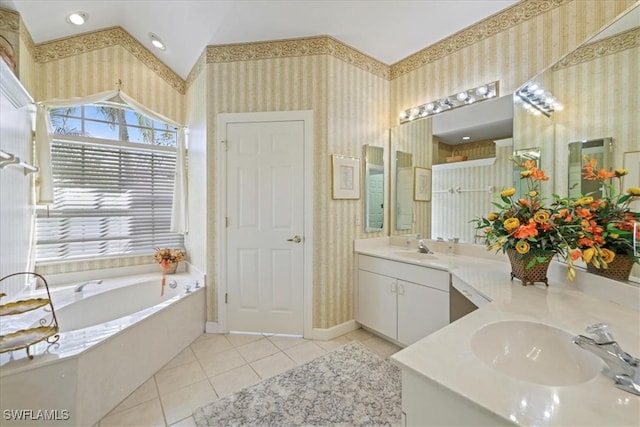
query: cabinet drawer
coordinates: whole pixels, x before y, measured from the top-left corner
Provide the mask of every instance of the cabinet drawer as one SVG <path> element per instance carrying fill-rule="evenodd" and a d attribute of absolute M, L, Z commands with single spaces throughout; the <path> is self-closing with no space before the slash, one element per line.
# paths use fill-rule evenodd
<path fill-rule="evenodd" d="M 448 292 L 449 290 L 449 272 L 425 266 L 421 266 L 363 255 L 359 255 L 358 262 L 358 268 L 364 270 L 397 278 L 406 281 L 442 290 Z"/>

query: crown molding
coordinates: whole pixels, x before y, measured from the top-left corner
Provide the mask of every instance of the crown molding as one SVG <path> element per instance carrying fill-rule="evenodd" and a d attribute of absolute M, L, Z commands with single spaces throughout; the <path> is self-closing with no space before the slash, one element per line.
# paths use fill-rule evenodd
<path fill-rule="evenodd" d="M 552 67 L 552 71 L 556 71 L 586 62 L 590 61 L 640 46 L 640 26 L 612 36 L 602 40 L 584 45 L 564 58 Z"/>
<path fill-rule="evenodd" d="M 520 24 L 574 0 L 523 0 L 454 34 L 396 63 L 391 66 L 390 80 L 392 80 L 451 54 Z"/>
<path fill-rule="evenodd" d="M 243 61 L 323 55 L 329 55 L 382 78 L 389 80 L 390 73 L 389 66 L 329 36 L 318 36 L 313 37 L 257 42 L 207 46 L 206 51 L 206 63 L 221 63 Z"/>
<path fill-rule="evenodd" d="M 0 30 L 8 31 L 13 32 L 18 32 L 20 27 L 20 17 L 18 12 L 3 8 L 0 8 Z"/>
<path fill-rule="evenodd" d="M 34 59 L 36 63 L 46 63 L 105 48 L 118 45 L 123 47 L 152 70 L 181 94 L 186 94 L 186 84 L 184 80 L 155 56 L 146 48 L 121 27 L 112 27 L 105 29 L 85 33 L 75 36 L 42 43 L 35 45 Z"/>

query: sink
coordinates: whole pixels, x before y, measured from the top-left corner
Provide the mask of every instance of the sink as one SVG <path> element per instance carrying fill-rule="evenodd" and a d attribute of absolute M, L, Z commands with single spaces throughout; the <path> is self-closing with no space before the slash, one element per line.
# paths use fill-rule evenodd
<path fill-rule="evenodd" d="M 536 322 L 522 321 L 502 321 L 486 325 L 475 332 L 471 339 L 472 352 L 482 361 L 497 370 L 509 376 L 533 383 L 551 386 L 564 386 L 584 383 L 598 375 L 604 363 L 595 355 L 580 348 L 572 342 L 573 335 L 557 328 Z"/>
<path fill-rule="evenodd" d="M 410 251 L 395 251 L 392 255 L 396 256 L 413 260 L 419 260 L 417 261 L 426 260 L 433 260 L 438 258 L 434 254 L 430 254 Z"/>

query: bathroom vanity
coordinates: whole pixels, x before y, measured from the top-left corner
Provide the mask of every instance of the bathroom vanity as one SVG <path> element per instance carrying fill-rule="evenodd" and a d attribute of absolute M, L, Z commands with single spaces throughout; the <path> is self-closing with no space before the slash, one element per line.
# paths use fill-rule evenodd
<path fill-rule="evenodd" d="M 566 266 L 553 261 L 549 269 L 549 288 L 543 285 L 523 286 L 518 280 L 510 281 L 510 266 L 505 257 L 488 252 L 482 247 L 459 247 L 455 255 L 447 255 L 433 242 L 426 242 L 436 255 L 419 254 L 414 248 L 404 248 L 402 240 L 391 238 L 356 240 L 354 247 L 358 254 L 355 281 L 356 319 L 367 327 L 404 345 L 411 344 L 390 358 L 402 371 L 402 405 L 404 425 L 540 425 L 544 426 L 595 425 L 621 426 L 640 425 L 640 397 L 616 388 L 612 379 L 604 375 L 606 364 L 598 357 L 572 343 L 573 336 L 585 333 L 587 325 L 605 322 L 622 348 L 632 356 L 640 357 L 640 288 L 632 284 L 595 277 L 581 270 L 573 283 L 566 280 Z M 449 276 L 454 288 L 477 308 L 449 324 Z M 416 336 L 427 333 L 425 337 L 411 343 Z M 404 296 L 413 301 L 406 306 Z"/>
<path fill-rule="evenodd" d="M 445 270 L 420 266 L 378 257 L 360 254 L 358 258 L 358 315 L 356 319 L 359 323 L 405 346 L 411 344 L 448 324 L 449 320 L 449 273 Z"/>

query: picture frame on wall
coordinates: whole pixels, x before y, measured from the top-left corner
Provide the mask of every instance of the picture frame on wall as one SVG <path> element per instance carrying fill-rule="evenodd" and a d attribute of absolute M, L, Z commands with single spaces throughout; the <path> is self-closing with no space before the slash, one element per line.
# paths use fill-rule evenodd
<path fill-rule="evenodd" d="M 430 201 L 431 195 L 431 169 L 418 167 L 414 167 L 414 201 Z"/>
<path fill-rule="evenodd" d="M 334 154 L 332 157 L 332 199 L 360 199 L 360 159 L 358 158 Z"/>

